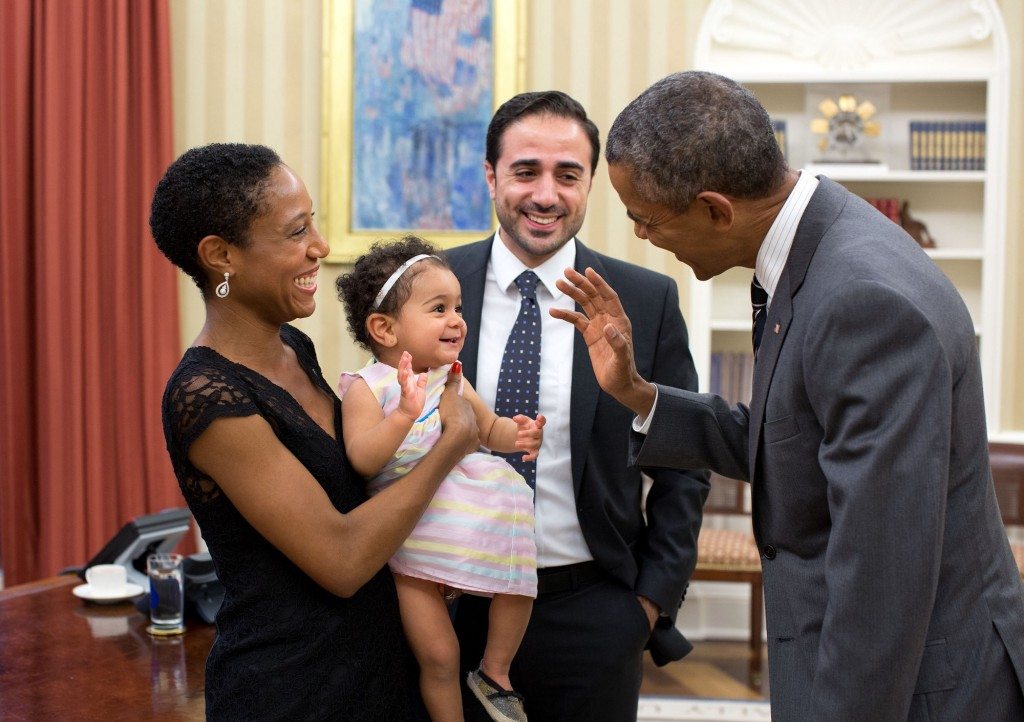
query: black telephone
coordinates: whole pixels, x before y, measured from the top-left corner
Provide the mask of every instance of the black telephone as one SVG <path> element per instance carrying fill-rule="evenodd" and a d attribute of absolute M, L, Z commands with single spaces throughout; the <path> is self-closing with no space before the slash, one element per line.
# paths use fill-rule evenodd
<path fill-rule="evenodd" d="M 209 553 L 190 554 L 183 562 L 185 605 L 186 615 L 190 612 L 206 623 L 213 623 L 223 601 L 225 591 L 223 585 L 218 579 L 215 568 Z"/>
<path fill-rule="evenodd" d="M 84 581 L 84 573 L 87 568 L 97 564 L 119 564 L 127 569 L 128 581 L 148 589 L 146 562 L 149 554 L 171 552 L 180 540 L 190 529 L 191 515 L 186 508 L 175 508 L 148 515 L 137 517 L 125 524 L 114 537 L 109 540 L 99 552 L 82 567 L 68 567 L 60 573 L 77 573 Z"/>

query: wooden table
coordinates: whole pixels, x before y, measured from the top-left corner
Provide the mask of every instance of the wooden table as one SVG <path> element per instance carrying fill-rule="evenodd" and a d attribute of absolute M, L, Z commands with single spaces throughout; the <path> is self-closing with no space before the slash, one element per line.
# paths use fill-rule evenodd
<path fill-rule="evenodd" d="M 145 632 L 149 616 L 137 611 L 131 602 L 109 605 L 89 604 L 71 594 L 74 586 L 82 582 L 75 576 L 60 576 L 0 591 L 0 718 L 6 721 L 65 720 L 204 720 L 204 690 L 205 661 L 214 638 L 214 627 L 188 621 L 186 633 L 178 637 L 156 638 Z"/>

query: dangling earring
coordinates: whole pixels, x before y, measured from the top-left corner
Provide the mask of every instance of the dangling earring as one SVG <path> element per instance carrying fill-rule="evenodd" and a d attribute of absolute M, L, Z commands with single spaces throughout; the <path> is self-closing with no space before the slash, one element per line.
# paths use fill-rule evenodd
<path fill-rule="evenodd" d="M 222 299 L 227 297 L 230 293 L 229 280 L 230 273 L 226 272 L 224 274 L 224 281 L 217 286 L 215 290 L 215 293 L 217 297 Z"/>

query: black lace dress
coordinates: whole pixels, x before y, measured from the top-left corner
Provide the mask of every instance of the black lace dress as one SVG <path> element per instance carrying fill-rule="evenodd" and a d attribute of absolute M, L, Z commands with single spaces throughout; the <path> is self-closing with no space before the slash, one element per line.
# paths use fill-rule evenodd
<path fill-rule="evenodd" d="M 349 600 L 333 595 L 317 584 L 250 526 L 219 487 L 188 461 L 188 448 L 215 418 L 258 414 L 268 421 L 282 443 L 306 466 L 338 509 L 345 513 L 365 501 L 364 482 L 349 464 L 342 442 L 340 402 L 322 376 L 310 338 L 291 326 L 282 326 L 281 338 L 295 350 L 300 363 L 317 387 L 334 400 L 335 441 L 312 420 L 290 394 L 255 371 L 234 363 L 206 347 L 189 348 L 169 380 L 163 400 L 163 422 L 169 453 L 184 496 L 199 525 L 227 593 L 217 618 L 217 636 L 206 665 L 206 708 L 208 719 L 258 719 L 419 720 L 422 713 L 414 662 L 403 637 L 393 579 L 385 566 Z"/>

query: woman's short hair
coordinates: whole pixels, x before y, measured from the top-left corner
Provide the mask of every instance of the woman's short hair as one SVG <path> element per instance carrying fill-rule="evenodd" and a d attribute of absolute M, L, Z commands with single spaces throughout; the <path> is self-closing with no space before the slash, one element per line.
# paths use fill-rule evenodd
<path fill-rule="evenodd" d="M 208 278 L 198 259 L 198 246 L 202 238 L 211 235 L 220 236 L 230 243 L 243 248 L 248 245 L 250 229 L 254 220 L 265 212 L 264 192 L 273 170 L 283 163 L 276 152 L 266 146 L 234 143 L 216 143 L 189 149 L 171 164 L 157 185 L 151 206 L 150 227 L 157 245 L 165 257 L 188 274 L 204 294 L 208 291 Z"/>

